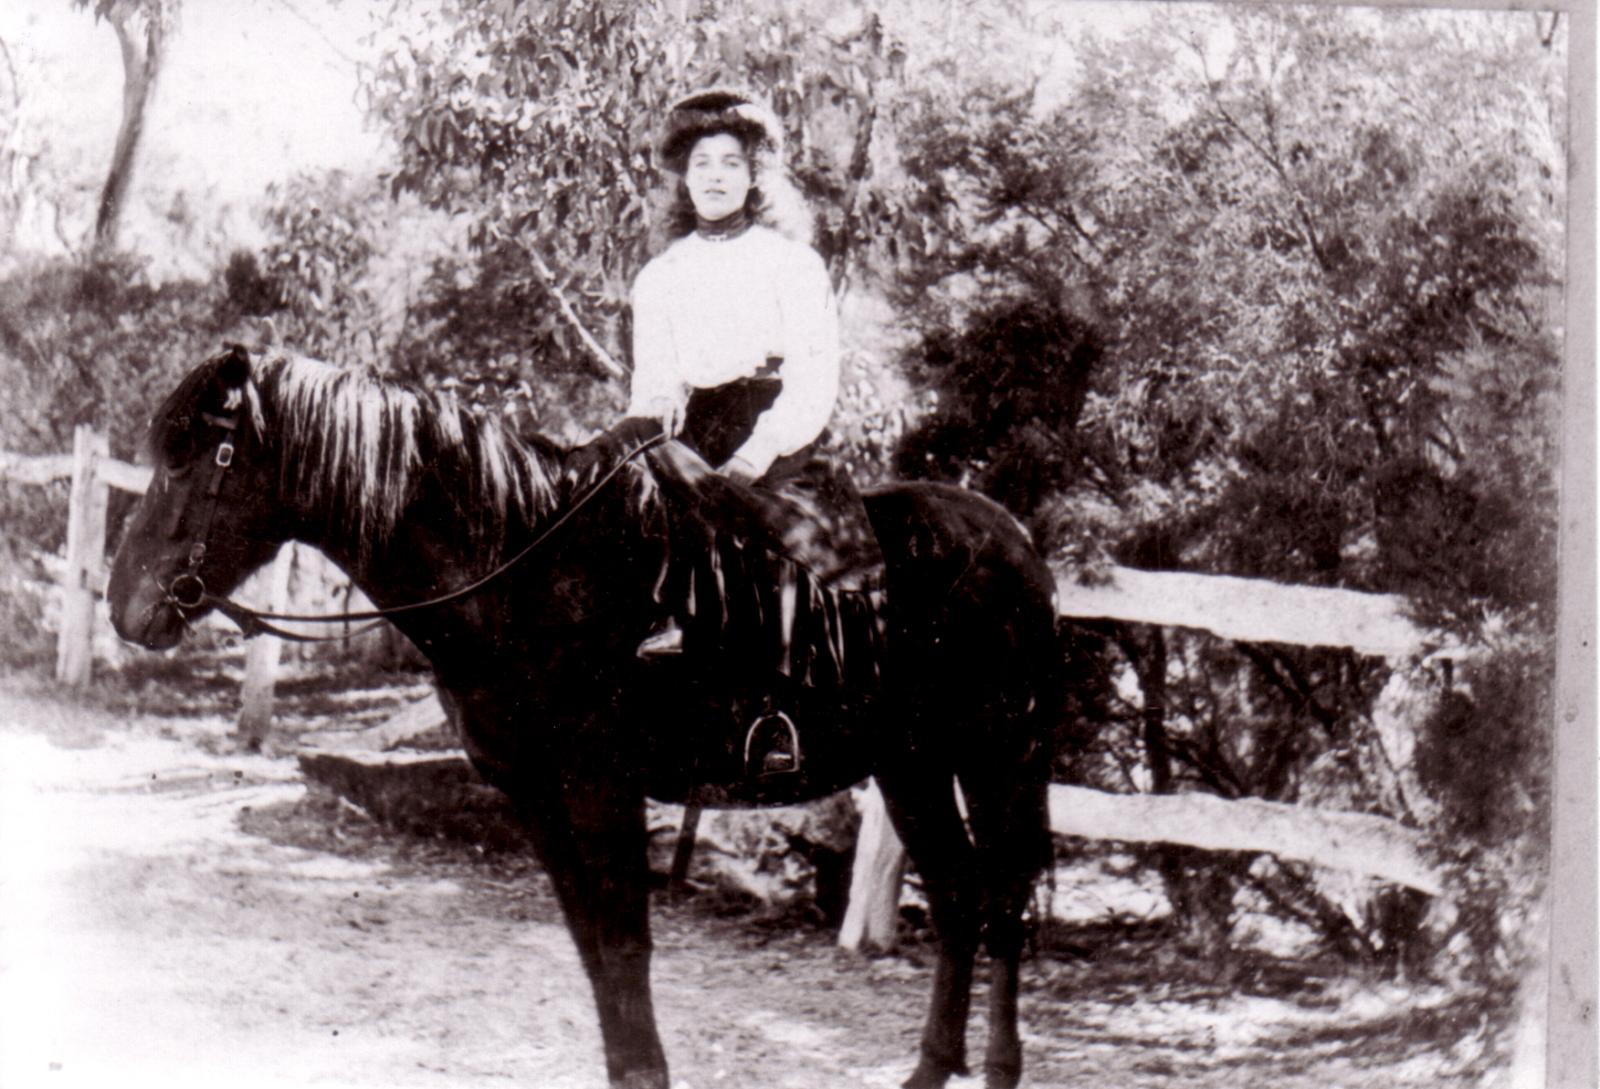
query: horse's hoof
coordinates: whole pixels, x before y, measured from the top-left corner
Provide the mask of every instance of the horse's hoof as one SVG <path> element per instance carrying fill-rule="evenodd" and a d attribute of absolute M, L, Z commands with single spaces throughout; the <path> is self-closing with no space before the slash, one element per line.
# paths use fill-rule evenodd
<path fill-rule="evenodd" d="M 1021 1080 L 1021 1066 L 1008 1064 L 985 1064 L 985 1089 L 1016 1089 Z"/>
<path fill-rule="evenodd" d="M 956 1075 L 967 1076 L 970 1072 L 965 1063 L 949 1064 L 930 1060 L 924 1056 L 912 1074 L 903 1084 L 903 1089 L 944 1089 L 949 1077 Z"/>
<path fill-rule="evenodd" d="M 653 1071 L 634 1071 L 620 1078 L 611 1078 L 610 1089 L 670 1089 L 669 1077 L 665 1071 L 651 1070 Z"/>

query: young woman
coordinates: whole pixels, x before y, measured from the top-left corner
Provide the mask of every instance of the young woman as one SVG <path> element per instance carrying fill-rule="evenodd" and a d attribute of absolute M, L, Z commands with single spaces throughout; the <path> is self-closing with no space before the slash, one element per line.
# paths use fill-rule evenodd
<path fill-rule="evenodd" d="M 775 119 L 737 92 L 717 90 L 692 95 L 671 107 L 660 159 L 678 179 L 677 201 L 668 218 L 672 243 L 639 273 L 633 289 L 634 371 L 628 415 L 652 417 L 725 474 L 749 483 L 766 476 L 780 460 L 792 461 L 818 440 L 833 410 L 839 375 L 837 319 L 831 286 L 822 260 L 805 242 L 809 227 L 778 163 L 780 139 Z"/>
<path fill-rule="evenodd" d="M 741 91 L 714 89 L 686 97 L 671 106 L 659 151 L 662 162 L 677 179 L 676 201 L 667 220 L 671 243 L 638 274 L 633 291 L 633 375 L 628 416 L 651 418 L 725 476 L 782 497 L 795 525 L 775 527 L 797 561 L 830 590 L 872 590 L 881 572 L 881 557 L 861 503 L 847 476 L 816 453 L 837 397 L 840 373 L 837 310 L 825 263 L 807 243 L 810 220 L 781 166 L 781 132 L 774 117 Z M 670 628 L 646 641 L 642 653 L 671 650 L 678 634 Z"/>

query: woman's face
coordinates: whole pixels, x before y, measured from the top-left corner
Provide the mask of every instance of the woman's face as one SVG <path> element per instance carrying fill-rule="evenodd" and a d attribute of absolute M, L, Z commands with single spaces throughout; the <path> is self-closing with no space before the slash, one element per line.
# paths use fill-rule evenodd
<path fill-rule="evenodd" d="M 701 137 L 690 150 L 686 165 L 685 184 L 696 212 L 703 219 L 713 221 L 722 219 L 743 208 L 753 183 L 751 164 L 742 144 L 735 136 L 727 133 L 717 133 Z"/>

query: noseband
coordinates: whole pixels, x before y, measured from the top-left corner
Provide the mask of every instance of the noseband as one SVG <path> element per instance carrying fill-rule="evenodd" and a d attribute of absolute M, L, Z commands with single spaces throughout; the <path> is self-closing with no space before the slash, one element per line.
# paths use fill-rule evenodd
<path fill-rule="evenodd" d="M 189 550 L 187 567 L 163 587 L 163 601 L 187 620 L 187 613 L 212 608 L 232 620 L 247 639 L 262 633 L 297 642 L 321 642 L 347 638 L 349 633 L 323 637 L 302 635 L 278 627 L 270 621 L 336 624 L 371 620 L 370 628 L 388 618 L 454 603 L 478 593 L 530 555 L 583 508 L 632 461 L 646 451 L 666 441 L 665 434 L 657 434 L 635 445 L 588 488 L 524 548 L 480 578 L 456 589 L 425 600 L 384 608 L 332 614 L 295 614 L 256 610 L 234 600 L 209 593 L 200 574 L 226 471 L 232 465 L 236 449 L 232 439 L 238 423 L 236 412 L 223 416 L 203 412 L 203 420 L 225 432 L 207 466 L 208 474 L 204 490 L 204 505 L 198 533 Z M 176 536 L 183 520 L 180 510 L 171 533 Z"/>

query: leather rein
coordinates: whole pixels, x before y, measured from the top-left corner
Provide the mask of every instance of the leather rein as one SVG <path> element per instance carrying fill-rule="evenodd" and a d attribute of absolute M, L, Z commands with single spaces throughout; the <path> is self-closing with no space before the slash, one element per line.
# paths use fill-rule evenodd
<path fill-rule="evenodd" d="M 424 600 L 389 607 L 332 614 L 298 614 L 258 610 L 228 598 L 210 594 L 200 574 L 220 498 L 222 482 L 237 450 L 232 438 L 238 426 L 237 415 L 220 416 L 204 412 L 204 421 L 225 432 L 209 463 L 199 535 L 190 548 L 187 567 L 163 587 L 164 602 L 177 610 L 187 623 L 188 613 L 214 609 L 236 624 L 247 639 L 263 633 L 294 642 L 323 642 L 340 640 L 369 630 L 388 618 L 443 606 L 468 598 L 493 583 L 543 545 L 639 455 L 667 440 L 659 434 L 635 445 L 526 546 L 487 573 L 458 588 Z M 358 631 L 329 636 L 310 636 L 282 629 L 272 622 L 335 624 L 371 621 Z"/>

